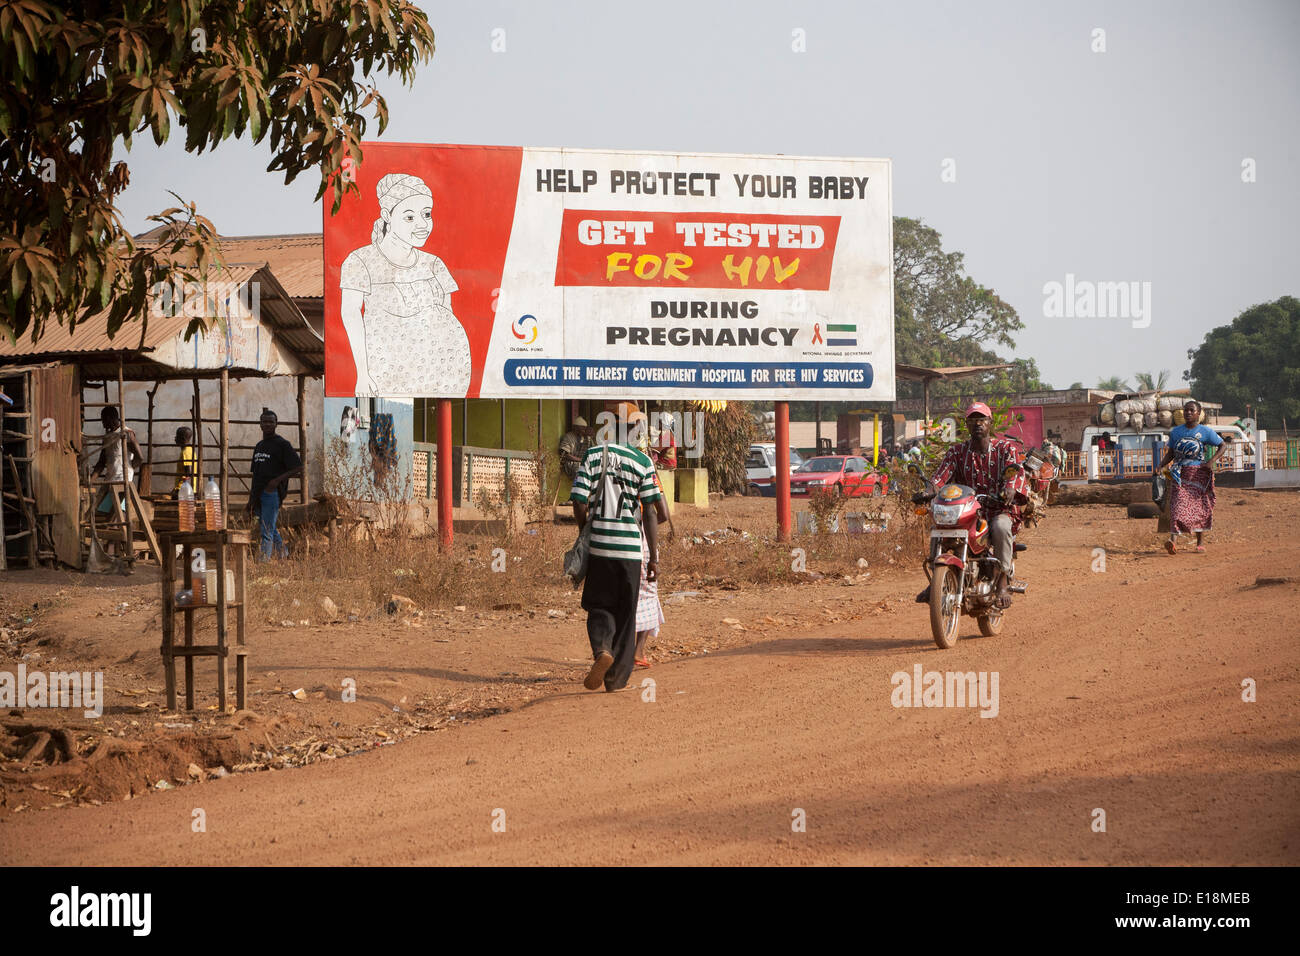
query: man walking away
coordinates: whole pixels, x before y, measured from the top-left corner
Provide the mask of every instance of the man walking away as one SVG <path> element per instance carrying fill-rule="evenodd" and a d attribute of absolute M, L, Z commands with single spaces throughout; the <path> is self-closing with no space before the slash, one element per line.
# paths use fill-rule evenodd
<path fill-rule="evenodd" d="M 655 505 L 660 499 L 652 463 L 644 453 L 622 444 L 597 445 L 588 450 L 573 481 L 571 496 L 579 526 L 586 522 L 589 500 L 600 497 L 593 515 L 590 556 L 581 605 L 588 612 L 587 630 L 594 660 L 583 686 L 592 691 L 604 684 L 607 692 L 624 689 L 634 669 L 637 607 L 642 567 L 642 535 L 637 516 L 644 502 L 645 538 L 648 554 L 644 575 L 649 582 L 657 581 L 658 527 Z"/>
<path fill-rule="evenodd" d="M 288 551 L 277 529 L 278 513 L 287 490 L 288 480 L 302 473 L 302 462 L 292 444 L 276 433 L 279 417 L 268 408 L 264 408 L 259 421 L 264 437 L 255 447 L 252 460 L 251 489 L 246 512 L 258 515 L 260 528 L 260 555 L 264 561 L 274 554 L 279 557 L 287 557 Z"/>

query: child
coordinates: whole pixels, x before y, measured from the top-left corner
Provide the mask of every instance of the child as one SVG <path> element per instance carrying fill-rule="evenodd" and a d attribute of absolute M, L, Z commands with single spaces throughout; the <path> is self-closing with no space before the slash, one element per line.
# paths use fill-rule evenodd
<path fill-rule="evenodd" d="M 179 427 L 176 432 L 174 442 L 181 450 L 178 462 L 178 472 L 173 491 L 173 498 L 178 498 L 181 487 L 185 480 L 190 481 L 191 489 L 197 498 L 201 493 L 197 481 L 197 472 L 195 458 L 195 450 L 192 444 L 193 434 L 189 427 Z"/>
<path fill-rule="evenodd" d="M 647 581 L 646 568 L 650 556 L 643 539 L 640 585 L 636 615 L 636 640 L 634 658 L 636 666 L 646 668 L 651 666 L 647 656 L 647 645 L 650 638 L 658 636 L 660 626 L 665 621 L 658 595 L 658 581 Z M 661 524 L 670 520 L 668 510 L 662 496 L 655 502 L 656 516 Z"/>

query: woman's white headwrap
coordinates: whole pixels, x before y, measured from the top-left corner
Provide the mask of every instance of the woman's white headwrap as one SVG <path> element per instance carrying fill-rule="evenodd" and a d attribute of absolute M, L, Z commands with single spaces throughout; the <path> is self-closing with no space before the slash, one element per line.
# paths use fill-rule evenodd
<path fill-rule="evenodd" d="M 389 216 L 397 205 L 416 195 L 423 195 L 432 198 L 431 190 L 419 177 L 402 173 L 390 173 L 381 178 L 377 186 L 377 194 L 381 212 Z M 388 224 L 383 215 L 375 221 L 372 231 L 372 243 L 378 243 L 387 232 Z"/>

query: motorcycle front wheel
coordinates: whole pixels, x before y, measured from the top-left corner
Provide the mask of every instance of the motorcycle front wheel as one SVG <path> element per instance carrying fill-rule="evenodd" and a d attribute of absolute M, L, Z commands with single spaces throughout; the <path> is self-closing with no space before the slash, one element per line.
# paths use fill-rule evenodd
<path fill-rule="evenodd" d="M 945 564 L 936 566 L 931 584 L 929 601 L 932 636 L 937 646 L 942 649 L 950 649 L 957 643 L 960 608 L 958 601 L 958 594 L 960 582 L 959 571 L 954 567 Z"/>

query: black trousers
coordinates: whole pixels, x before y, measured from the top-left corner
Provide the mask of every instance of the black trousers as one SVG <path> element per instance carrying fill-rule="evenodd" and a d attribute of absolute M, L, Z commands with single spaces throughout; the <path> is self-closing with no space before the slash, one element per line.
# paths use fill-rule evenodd
<path fill-rule="evenodd" d="M 605 650 L 613 655 L 615 661 L 604 677 L 606 689 L 617 690 L 626 686 L 634 669 L 636 633 L 635 628 L 641 569 L 641 561 L 613 559 L 594 555 L 590 557 L 581 603 L 582 608 L 588 612 L 587 627 L 593 658 Z"/>

